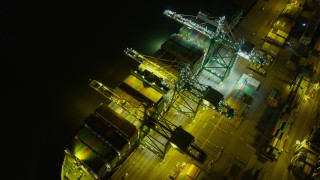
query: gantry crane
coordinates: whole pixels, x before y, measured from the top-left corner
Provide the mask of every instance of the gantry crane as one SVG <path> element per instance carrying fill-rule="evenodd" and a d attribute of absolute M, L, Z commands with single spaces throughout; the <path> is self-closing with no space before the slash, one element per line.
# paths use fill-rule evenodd
<path fill-rule="evenodd" d="M 165 96 L 167 100 L 166 104 L 167 104 L 166 110 L 168 110 L 168 107 L 172 107 L 186 116 L 192 119 L 194 119 L 203 100 L 205 94 L 209 87 L 209 86 L 201 84 L 198 80 L 195 74 L 190 70 L 190 66 L 185 63 L 181 63 L 178 68 L 180 71 L 174 75 L 170 72 L 163 66 L 158 65 L 145 56 L 132 49 L 127 48 L 125 52 L 128 56 L 142 64 L 141 68 L 142 67 L 150 71 L 162 79 L 163 83 L 167 83 L 167 87 L 172 91 L 167 91 Z M 146 81 L 146 78 L 140 72 L 141 79 Z"/>
<path fill-rule="evenodd" d="M 204 70 L 212 74 L 216 77 L 222 82 L 230 73 L 239 56 L 241 56 L 251 61 L 256 61 L 261 64 L 265 64 L 265 61 L 259 54 L 255 53 L 247 52 L 242 50 L 242 47 L 247 43 L 243 38 L 237 39 L 235 38 L 232 32 L 233 28 L 237 25 L 240 19 L 241 13 L 232 20 L 230 24 L 228 24 L 224 16 L 217 18 L 210 19 L 206 13 L 200 11 L 194 18 L 194 16 L 178 14 L 174 12 L 169 10 L 164 10 L 163 14 L 176 21 L 184 25 L 180 30 L 180 34 L 188 40 L 197 44 L 205 50 L 206 52 L 202 59 L 199 60 L 202 65 L 199 70 L 192 70 L 198 73 Z M 199 34 L 206 36 L 206 38 L 199 39 Z"/>
<path fill-rule="evenodd" d="M 173 144 L 179 148 L 179 150 L 187 154 L 197 161 L 203 163 L 206 159 L 206 153 L 194 143 L 194 137 L 182 128 L 175 125 L 164 117 L 161 112 L 160 112 L 153 106 L 147 103 L 143 103 L 139 106 L 126 100 L 122 97 L 116 93 L 112 89 L 107 87 L 100 82 L 96 80 L 90 80 L 89 85 L 113 103 L 114 103 L 132 115 L 142 123 L 137 127 L 140 131 L 140 143 L 151 151 L 159 157 L 163 159 L 166 153 Z M 180 142 L 183 138 L 183 143 Z"/>
<path fill-rule="evenodd" d="M 167 111 L 170 106 L 174 108 L 179 112 L 192 119 L 194 119 L 201 105 L 212 108 L 216 110 L 228 118 L 231 119 L 236 112 L 233 108 L 223 101 L 223 95 L 219 92 L 215 90 L 210 86 L 206 85 L 200 83 L 197 76 L 190 68 L 190 64 L 184 63 L 176 64 L 174 68 L 180 71 L 179 72 L 169 71 L 169 69 L 173 69 L 170 66 L 166 65 L 167 60 L 162 59 L 143 55 L 132 49 L 129 48 L 124 51 L 128 56 L 140 63 L 141 63 L 140 68 L 143 68 L 151 72 L 160 78 L 162 83 L 150 83 L 144 75 L 145 74 L 140 73 L 140 78 L 150 84 L 150 86 L 154 86 L 166 84 L 167 90 L 165 95 L 166 105 L 163 110 L 162 113 Z M 140 72 L 146 70 L 135 70 L 135 74 Z M 157 59 L 157 64 L 152 60 Z M 162 61 L 166 61 L 162 64 L 158 64 Z"/>

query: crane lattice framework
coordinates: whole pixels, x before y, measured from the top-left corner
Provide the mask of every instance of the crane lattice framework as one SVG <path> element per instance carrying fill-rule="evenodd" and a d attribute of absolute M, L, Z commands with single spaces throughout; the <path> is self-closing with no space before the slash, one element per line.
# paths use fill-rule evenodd
<path fill-rule="evenodd" d="M 179 70 L 179 73 L 169 72 L 164 64 L 156 64 L 162 61 L 169 61 L 167 60 L 157 58 L 157 63 L 156 63 L 148 58 L 147 56 L 143 55 L 132 49 L 126 49 L 125 52 L 128 56 L 140 63 L 139 68 L 144 68 L 144 70 L 138 70 L 131 72 L 134 74 L 147 84 L 148 84 L 156 89 L 167 90 L 162 91 L 164 94 L 165 104 L 162 108 L 161 112 L 166 113 L 171 107 L 175 109 L 179 112 L 193 120 L 201 106 L 213 108 L 214 109 L 228 118 L 232 118 L 235 112 L 233 108 L 223 101 L 223 95 L 219 92 L 211 88 L 211 86 L 205 85 L 200 83 L 197 76 L 190 68 L 190 64 L 186 63 L 181 63 L 177 65 L 179 67 L 173 67 Z M 151 73 L 158 77 L 158 78 L 151 79 L 145 76 L 146 73 L 140 73 L 147 70 L 151 72 Z M 224 112 L 223 109 L 227 109 L 228 112 Z M 152 57 L 153 60 L 156 58 Z"/>
<path fill-rule="evenodd" d="M 116 93 L 110 88 L 106 86 L 102 83 L 96 80 L 94 80 L 90 79 L 89 82 L 90 87 L 91 87 L 102 95 L 113 103 L 114 103 L 131 114 L 136 118 L 138 119 L 142 119 L 144 118 L 145 110 L 145 105 L 139 106 L 133 104 L 129 102 L 120 96 Z"/>
<path fill-rule="evenodd" d="M 207 14 L 200 11 L 196 17 L 187 15 L 178 14 L 174 12 L 169 10 L 164 10 L 163 14 L 176 21 L 184 25 L 185 26 L 181 28 L 179 33 L 189 41 L 195 43 L 204 49 L 206 52 L 202 59 L 199 60 L 202 65 L 198 70 L 192 70 L 198 74 L 203 70 L 207 71 L 215 76 L 222 82 L 230 73 L 239 56 L 241 56 L 250 61 L 256 61 L 261 64 L 265 64 L 265 60 L 256 53 L 247 52 L 240 49 L 244 46 L 246 42 L 243 38 L 237 39 L 235 38 L 232 32 L 233 28 L 237 25 L 239 20 L 242 13 L 240 13 L 228 24 L 224 16 L 218 18 L 210 19 Z M 207 37 L 199 38 L 199 34 L 205 35 Z M 196 31 L 189 32 L 193 30 Z M 259 56 L 258 58 L 255 56 Z"/>
<path fill-rule="evenodd" d="M 167 140 L 168 140 L 165 144 L 152 136 L 147 136 L 148 140 L 142 142 L 143 145 L 147 147 L 151 147 L 151 151 L 155 153 L 160 157 L 164 158 L 170 147 L 178 147 L 180 151 L 184 152 L 197 161 L 201 163 L 205 161 L 207 156 L 205 152 L 199 146 L 195 144 L 194 137 L 180 126 L 180 128 L 168 120 L 161 114 L 155 108 L 151 116 L 146 116 L 145 122 L 147 127 L 151 129 L 156 132 Z"/>
<path fill-rule="evenodd" d="M 192 119 L 194 119 L 199 109 L 203 102 L 203 98 L 206 91 L 209 86 L 201 84 L 198 80 L 197 78 L 190 68 L 190 64 L 183 64 L 183 66 L 180 71 L 179 80 L 180 81 L 177 81 L 175 86 L 172 92 L 173 92 L 171 98 L 170 105 L 177 110 L 182 113 L 186 116 Z"/>
<path fill-rule="evenodd" d="M 139 127 L 137 127 L 140 131 L 140 144 L 141 144 L 159 157 L 163 159 L 170 148 L 172 143 L 176 145 L 181 151 L 187 154 L 199 162 L 203 163 L 207 157 L 205 152 L 197 146 L 194 142 L 194 137 L 180 127 L 178 127 L 163 117 L 163 112 L 158 111 L 157 107 L 155 107 L 149 103 L 143 102 L 141 106 L 138 106 L 126 100 L 111 89 L 100 82 L 96 80 L 90 80 L 89 85 L 113 103 L 115 104 L 123 110 L 130 114 L 140 121 Z M 181 144 L 181 137 L 187 139 L 182 141 L 185 142 Z"/>
<path fill-rule="evenodd" d="M 167 106 L 164 107 L 164 111 L 166 111 L 171 107 L 175 108 L 179 112 L 192 119 L 194 119 L 202 103 L 203 98 L 209 86 L 202 84 L 198 81 L 197 77 L 192 71 L 189 64 L 185 63 L 180 63 L 178 69 L 180 70 L 178 74 L 174 75 L 167 70 L 164 67 L 153 62 L 145 56 L 132 49 L 126 49 L 125 53 L 130 57 L 144 65 L 139 67 L 144 67 L 162 79 L 162 83 L 157 84 L 165 84 L 171 91 L 167 91 L 165 97 Z M 140 76 L 142 80 L 146 81 L 146 78 L 141 75 Z M 149 84 L 153 84 L 151 81 Z"/>
<path fill-rule="evenodd" d="M 154 137 L 154 135 L 150 132 L 150 128 L 144 124 L 144 120 L 148 111 L 147 110 L 147 104 L 138 107 L 124 99 L 124 98 L 120 96 L 111 89 L 100 82 L 96 80 L 90 80 L 90 81 L 89 85 L 98 92 L 113 103 L 117 105 L 125 111 L 129 113 L 135 117 L 135 118 L 141 122 L 141 124 L 139 128 L 141 133 L 140 136 L 140 143 L 143 145 L 156 155 L 161 158 L 164 158 L 166 150 L 166 144 L 160 141 L 158 137 Z"/>

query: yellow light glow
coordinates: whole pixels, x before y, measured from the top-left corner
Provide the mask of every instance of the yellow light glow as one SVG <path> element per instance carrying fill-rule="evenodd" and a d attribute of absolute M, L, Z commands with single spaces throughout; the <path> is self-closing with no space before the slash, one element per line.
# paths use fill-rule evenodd
<path fill-rule="evenodd" d="M 203 104 L 206 106 L 210 106 L 210 102 L 206 101 L 208 100 L 203 99 Z"/>
<path fill-rule="evenodd" d="M 73 150 L 75 156 L 80 160 L 88 159 L 89 156 L 91 152 L 90 151 L 86 146 L 81 145 L 77 145 L 76 147 L 75 145 L 74 152 Z"/>
<path fill-rule="evenodd" d="M 176 145 L 171 142 L 170 141 L 171 146 L 176 149 L 178 147 Z"/>
<path fill-rule="evenodd" d="M 309 101 L 310 97 L 309 95 L 304 95 L 304 100 Z"/>

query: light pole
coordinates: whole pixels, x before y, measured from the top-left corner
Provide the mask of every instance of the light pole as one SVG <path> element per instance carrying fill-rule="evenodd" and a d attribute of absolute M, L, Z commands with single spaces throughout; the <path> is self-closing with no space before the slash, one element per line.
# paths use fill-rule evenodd
<path fill-rule="evenodd" d="M 296 140 L 295 144 L 290 148 L 288 148 L 290 149 L 284 152 L 288 153 L 295 147 L 297 147 L 297 145 L 301 145 L 301 142 L 298 140 Z"/>

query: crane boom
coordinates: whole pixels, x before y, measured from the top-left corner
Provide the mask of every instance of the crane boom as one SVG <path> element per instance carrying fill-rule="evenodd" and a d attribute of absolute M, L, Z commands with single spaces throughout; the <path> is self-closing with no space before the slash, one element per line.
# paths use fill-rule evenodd
<path fill-rule="evenodd" d="M 96 80 L 90 79 L 90 83 L 89 84 L 93 89 L 97 91 L 102 95 L 111 101 L 115 103 L 123 108 L 127 111 L 129 112 L 138 119 L 142 121 L 144 117 L 144 110 L 140 109 L 141 107 L 138 108 L 115 93 L 114 93 L 112 89 L 106 86 L 100 82 Z"/>
<path fill-rule="evenodd" d="M 127 55 L 138 62 L 146 66 L 144 67 L 157 76 L 161 78 L 173 88 L 174 84 L 178 81 L 178 77 L 173 74 L 157 64 L 153 62 L 136 51 L 130 48 L 128 48 L 124 51 L 126 55 Z"/>
<path fill-rule="evenodd" d="M 215 36 L 215 32 L 212 31 L 206 28 L 208 27 L 204 26 L 203 26 L 192 21 L 192 20 L 185 18 L 181 15 L 169 10 L 166 10 L 162 13 L 172 19 L 177 21 L 185 25 L 190 28 L 194 29 L 203 34 L 207 36 L 211 39 Z"/>

